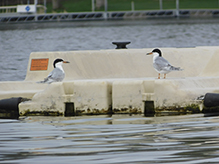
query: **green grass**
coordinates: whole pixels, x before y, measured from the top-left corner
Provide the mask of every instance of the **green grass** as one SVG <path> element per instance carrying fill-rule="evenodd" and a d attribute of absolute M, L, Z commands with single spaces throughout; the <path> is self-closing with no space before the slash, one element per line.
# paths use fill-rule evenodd
<path fill-rule="evenodd" d="M 120 11 L 131 10 L 131 3 L 132 1 L 134 2 L 135 10 L 143 10 L 158 9 L 159 7 L 159 0 L 112 0 L 108 0 L 108 9 L 111 11 Z"/>
<path fill-rule="evenodd" d="M 181 0 L 182 2 L 180 4 L 180 8 L 189 9 L 206 9 L 215 8 L 219 8 L 219 1 L 217 0 Z"/>
<path fill-rule="evenodd" d="M 91 0 L 62 0 L 61 3 L 62 4 L 62 8 L 55 11 L 56 12 L 66 12 L 64 11 L 69 12 L 87 12 L 91 11 Z M 47 13 L 55 12 L 52 9 L 52 3 L 47 3 Z"/>
<path fill-rule="evenodd" d="M 159 0 L 108 0 L 108 11 L 127 11 L 131 10 L 131 2 L 133 1 L 135 5 L 135 10 L 155 10 L 159 9 Z M 61 1 L 62 5 L 61 9 L 55 11 L 56 12 L 86 12 L 91 11 L 91 0 L 63 0 Z M 219 7 L 219 0 L 179 0 L 179 5 L 180 9 L 218 9 Z M 176 0 L 163 0 L 163 9 L 175 9 L 176 7 Z M 51 3 L 47 3 L 47 13 L 55 12 L 52 10 L 52 5 Z M 104 11 L 104 7 L 94 10 L 97 11 Z"/>

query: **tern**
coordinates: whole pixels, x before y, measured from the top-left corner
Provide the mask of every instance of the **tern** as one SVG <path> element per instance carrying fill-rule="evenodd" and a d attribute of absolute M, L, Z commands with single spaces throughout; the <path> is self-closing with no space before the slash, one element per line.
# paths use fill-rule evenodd
<path fill-rule="evenodd" d="M 147 55 L 152 55 L 153 53 L 153 65 L 154 69 L 158 72 L 158 79 L 160 79 L 160 74 L 164 74 L 164 79 L 166 78 L 166 74 L 172 71 L 180 71 L 184 70 L 179 67 L 175 67 L 170 64 L 166 59 L 162 57 L 162 53 L 161 52 L 159 49 L 154 49 L 153 51 L 146 54 Z"/>
<path fill-rule="evenodd" d="M 64 69 L 62 68 L 62 64 L 65 63 L 71 63 L 67 61 L 62 60 L 64 59 L 57 58 L 59 59 L 56 59 L 53 63 L 54 68 L 52 72 L 50 72 L 48 76 L 43 80 L 45 81 L 40 81 L 40 83 L 49 83 L 49 84 L 53 82 L 60 82 L 64 79 L 65 75 Z"/>

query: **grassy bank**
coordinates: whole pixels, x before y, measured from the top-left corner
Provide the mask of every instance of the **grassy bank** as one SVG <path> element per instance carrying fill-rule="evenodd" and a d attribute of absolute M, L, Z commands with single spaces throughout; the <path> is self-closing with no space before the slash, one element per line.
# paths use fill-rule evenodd
<path fill-rule="evenodd" d="M 135 10 L 155 10 L 159 9 L 159 0 L 112 0 L 108 0 L 108 11 L 126 11 L 131 10 L 131 2 L 133 1 L 134 2 Z M 91 0 L 61 0 L 62 8 L 54 12 L 83 12 L 91 11 Z M 219 0 L 179 0 L 179 5 L 180 9 L 219 9 Z M 163 0 L 163 9 L 175 9 L 176 7 L 176 0 Z M 47 12 L 49 13 L 53 12 L 51 3 L 47 3 Z M 96 7 L 95 11 L 104 11 L 104 7 L 97 9 Z"/>

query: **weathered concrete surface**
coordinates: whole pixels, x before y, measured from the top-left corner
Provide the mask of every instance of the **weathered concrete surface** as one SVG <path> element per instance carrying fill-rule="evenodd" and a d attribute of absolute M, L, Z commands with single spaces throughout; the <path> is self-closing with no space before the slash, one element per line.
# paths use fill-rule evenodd
<path fill-rule="evenodd" d="M 32 100 L 23 102 L 19 104 L 20 115 L 24 115 L 30 113 L 51 113 L 59 115 L 64 115 L 70 104 L 72 110 L 75 115 L 86 114 L 130 113 L 141 113 L 171 111 L 189 112 L 194 108 L 202 111 L 202 101 L 196 99 L 208 92 L 219 93 L 219 68 L 217 64 L 219 60 L 219 47 L 196 47 L 194 48 L 161 48 L 163 55 L 172 65 L 181 67 L 185 71 L 177 72 L 172 72 L 167 75 L 167 79 L 157 79 L 157 73 L 154 69 L 152 63 L 152 57 L 145 55 L 154 48 L 146 49 L 132 49 L 85 51 L 51 52 L 37 52 L 31 53 L 27 70 L 26 80 L 19 82 L 0 82 L 0 99 L 15 97 L 24 97 Z M 67 74 L 63 82 L 48 84 L 38 84 L 36 82 L 44 79 L 53 69 L 52 62 L 58 57 L 71 62 L 62 66 Z M 44 70 L 31 70 L 32 59 L 46 59 L 49 58 L 48 69 Z"/>
<path fill-rule="evenodd" d="M 34 81 L 7 81 L 5 82 L 0 82 L 0 100 L 3 99 L 14 97 L 24 97 L 30 99 L 34 96 L 33 95 L 40 91 L 44 90 L 46 87 L 46 85 L 40 84 L 36 85 L 36 82 Z"/>

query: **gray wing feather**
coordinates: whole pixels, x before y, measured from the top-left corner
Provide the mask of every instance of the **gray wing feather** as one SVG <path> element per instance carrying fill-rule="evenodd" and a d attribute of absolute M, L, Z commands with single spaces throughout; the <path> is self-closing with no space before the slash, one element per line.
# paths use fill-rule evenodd
<path fill-rule="evenodd" d="M 154 66 L 155 66 L 157 70 L 161 70 L 174 71 L 181 71 L 183 70 L 179 68 L 181 67 L 175 67 L 170 64 L 166 59 L 162 57 L 158 57 L 155 61 Z"/>
<path fill-rule="evenodd" d="M 55 69 L 51 72 L 49 74 L 44 80 L 44 81 L 39 82 L 42 83 L 51 83 L 57 81 L 55 82 L 59 81 L 62 81 L 63 80 L 65 75 L 60 69 L 54 68 Z"/>
<path fill-rule="evenodd" d="M 169 66 L 171 66 L 171 65 L 167 60 L 162 57 L 158 57 L 155 61 L 154 66 L 155 66 L 157 70 L 161 70 Z"/>

